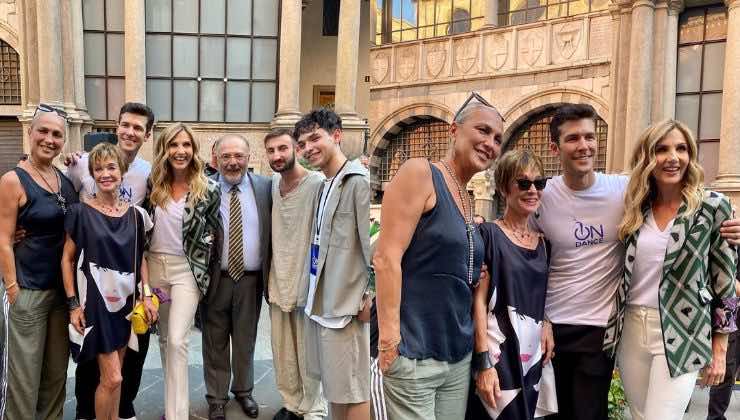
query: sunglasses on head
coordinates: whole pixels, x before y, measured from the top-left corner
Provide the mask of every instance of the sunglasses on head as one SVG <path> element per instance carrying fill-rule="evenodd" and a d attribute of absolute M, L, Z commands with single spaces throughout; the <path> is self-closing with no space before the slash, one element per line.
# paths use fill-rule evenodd
<path fill-rule="evenodd" d="M 485 106 L 494 109 L 501 119 L 505 121 L 503 117 L 494 106 L 483 97 L 476 92 L 474 90 L 458 110 L 454 116 L 453 121 L 457 120 L 459 115 L 467 106 L 473 99 Z"/>
<path fill-rule="evenodd" d="M 528 191 L 534 183 L 534 185 L 536 190 L 541 191 L 545 188 L 548 178 L 538 178 L 533 181 L 528 179 L 517 179 L 516 181 L 518 188 L 522 191 Z"/>
<path fill-rule="evenodd" d="M 61 117 L 66 120 L 67 118 L 67 112 L 64 111 L 47 104 L 41 103 L 39 103 L 34 113 L 34 117 L 38 112 L 53 112 L 60 116 Z"/>

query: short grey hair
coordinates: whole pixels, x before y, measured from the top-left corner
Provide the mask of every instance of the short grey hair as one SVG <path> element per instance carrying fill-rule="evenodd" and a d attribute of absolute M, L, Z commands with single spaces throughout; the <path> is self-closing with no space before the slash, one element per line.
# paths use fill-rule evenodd
<path fill-rule="evenodd" d="M 477 101 L 470 101 L 465 107 L 459 110 L 454 122 L 460 124 L 465 122 L 471 115 L 475 111 L 479 109 L 489 109 L 495 111 L 500 117 L 500 114 L 496 108 L 492 106 L 487 105 Z"/>
<path fill-rule="evenodd" d="M 248 153 L 250 152 L 250 145 L 248 140 L 243 135 L 236 133 L 229 133 L 220 137 L 216 140 L 214 144 L 213 149 L 218 155 L 220 152 L 220 146 L 223 141 L 229 138 L 235 138 L 239 139 L 244 142 L 244 144 Z"/>

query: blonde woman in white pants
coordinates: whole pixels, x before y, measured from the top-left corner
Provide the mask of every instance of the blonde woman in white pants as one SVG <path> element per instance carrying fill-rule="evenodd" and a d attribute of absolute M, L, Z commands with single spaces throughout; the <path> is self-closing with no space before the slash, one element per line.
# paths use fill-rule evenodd
<path fill-rule="evenodd" d="M 737 257 L 734 249 L 720 236 L 719 227 L 732 216 L 729 200 L 720 194 L 702 189 L 703 173 L 697 161 L 697 146 L 692 134 L 684 124 L 670 119 L 653 125 L 640 136 L 632 160 L 632 172 L 625 196 L 625 215 L 619 227 L 619 238 L 625 241 L 626 249 L 623 284 L 617 298 L 615 317 L 610 320 L 619 341 L 617 358 L 633 420 L 681 420 L 691 397 L 697 377 L 701 373 L 703 386 L 720 384 L 724 376 L 728 333 L 735 330 L 735 313 L 737 302 L 734 292 L 734 281 Z"/>
<path fill-rule="evenodd" d="M 218 185 L 203 175 L 203 163 L 198 156 L 198 144 L 192 130 L 184 124 L 177 123 L 168 127 L 159 137 L 155 146 L 155 159 L 150 180 L 150 188 L 145 205 L 155 223 L 149 242 L 149 274 L 151 285 L 161 289 L 169 295 L 170 301 L 160 307 L 159 337 L 160 351 L 165 378 L 165 415 L 168 420 L 187 420 L 189 416 L 188 351 L 189 332 L 193 324 L 198 302 L 207 291 L 210 280 L 208 268 L 218 261 L 218 248 L 215 244 L 220 226 L 219 212 L 220 200 Z"/>

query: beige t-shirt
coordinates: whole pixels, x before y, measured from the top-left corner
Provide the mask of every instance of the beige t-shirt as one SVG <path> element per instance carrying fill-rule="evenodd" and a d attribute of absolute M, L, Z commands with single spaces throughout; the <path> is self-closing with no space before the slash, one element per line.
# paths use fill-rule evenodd
<path fill-rule="evenodd" d="M 273 175 L 272 184 L 272 210 L 271 221 L 272 259 L 268 282 L 269 303 L 278 305 L 283 311 L 287 312 L 305 304 L 305 293 L 308 283 L 308 259 L 311 237 L 312 217 L 318 190 L 322 184 L 324 176 L 318 172 L 309 172 L 295 189 L 289 193 L 285 197 L 281 197 L 279 188 L 281 175 L 277 173 Z"/>

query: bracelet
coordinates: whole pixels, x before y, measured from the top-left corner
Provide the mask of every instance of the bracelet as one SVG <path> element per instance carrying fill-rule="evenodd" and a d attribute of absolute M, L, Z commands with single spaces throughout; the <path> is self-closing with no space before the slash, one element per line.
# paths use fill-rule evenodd
<path fill-rule="evenodd" d="M 15 281 L 14 280 L 11 284 L 7 285 L 5 285 L 5 289 L 8 290 L 9 290 L 14 287 L 17 287 L 17 282 Z"/>
<path fill-rule="evenodd" d="M 143 285 L 143 293 L 144 297 L 152 297 L 152 292 L 150 287 L 148 284 L 144 284 L 146 285 Z"/>
<path fill-rule="evenodd" d="M 66 301 L 69 311 L 71 311 L 80 307 L 80 304 L 77 296 L 73 296 L 71 297 L 67 297 Z"/>
<path fill-rule="evenodd" d="M 493 364 L 491 360 L 489 351 L 485 351 L 472 354 L 471 367 L 475 372 L 479 372 L 493 367 Z"/>
<path fill-rule="evenodd" d="M 398 337 L 390 342 L 388 345 L 384 346 L 381 345 L 379 341 L 378 346 L 378 351 L 381 352 L 386 352 L 394 349 L 399 345 L 401 341 L 401 337 Z"/>

